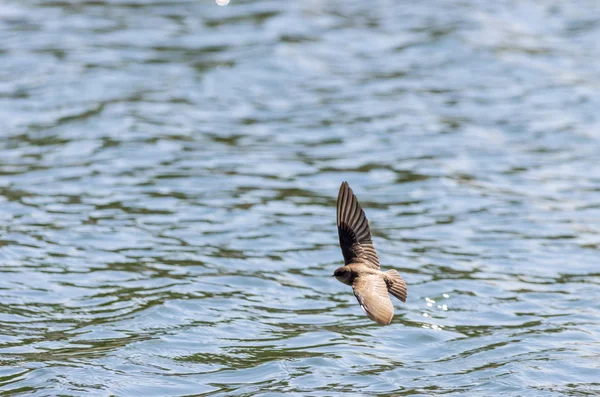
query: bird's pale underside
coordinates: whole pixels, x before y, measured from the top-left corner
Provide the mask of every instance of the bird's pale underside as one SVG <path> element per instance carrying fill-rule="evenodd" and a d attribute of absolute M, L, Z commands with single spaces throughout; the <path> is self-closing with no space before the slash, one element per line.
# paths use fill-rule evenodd
<path fill-rule="evenodd" d="M 352 286 L 354 294 L 362 307 L 370 319 L 380 324 L 390 324 L 394 314 L 394 308 L 388 292 L 405 303 L 407 294 L 407 288 L 405 282 L 396 270 L 381 271 L 377 254 L 373 244 L 368 221 L 356 197 L 347 182 L 343 182 L 340 188 L 337 203 L 337 224 L 340 244 L 344 258 L 345 265 L 335 270 L 334 275 L 339 281 Z"/>

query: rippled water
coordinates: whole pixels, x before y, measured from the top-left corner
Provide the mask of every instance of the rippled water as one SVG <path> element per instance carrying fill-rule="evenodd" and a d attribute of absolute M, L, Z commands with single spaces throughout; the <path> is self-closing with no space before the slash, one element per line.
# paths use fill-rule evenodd
<path fill-rule="evenodd" d="M 226 8 L 202 0 L 1 0 L 0 7 L 0 389 L 2 395 L 49 396 L 319 395 L 600 396 L 600 94 L 600 3 L 593 1 L 444 1 L 419 3 L 390 1 L 233 1 Z M 396 315 L 391 326 L 381 327 L 366 318 L 348 287 L 329 276 L 342 261 L 335 224 L 335 199 L 342 180 L 348 180 L 367 211 L 383 268 L 398 268 L 410 286 L 408 303 L 395 302 Z"/>

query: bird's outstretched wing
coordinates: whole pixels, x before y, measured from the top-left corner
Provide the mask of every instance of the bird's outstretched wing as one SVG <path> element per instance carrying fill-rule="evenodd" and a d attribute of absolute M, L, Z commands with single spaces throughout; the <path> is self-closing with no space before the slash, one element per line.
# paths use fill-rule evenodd
<path fill-rule="evenodd" d="M 353 291 L 359 303 L 370 319 L 380 324 L 386 325 L 391 323 L 394 313 L 394 308 L 388 293 L 386 282 L 380 274 L 363 274 L 356 278 L 353 283 Z"/>
<path fill-rule="evenodd" d="M 337 201 L 337 224 L 340 244 L 344 258 L 346 264 L 361 262 L 371 268 L 376 269 L 380 268 L 378 257 L 372 241 L 371 234 L 368 222 L 364 212 L 359 204 L 357 199 L 347 182 L 343 182 L 340 188 Z"/>

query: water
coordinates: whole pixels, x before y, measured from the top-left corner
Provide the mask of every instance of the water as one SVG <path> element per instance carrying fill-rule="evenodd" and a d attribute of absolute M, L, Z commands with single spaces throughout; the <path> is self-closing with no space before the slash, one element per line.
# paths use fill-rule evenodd
<path fill-rule="evenodd" d="M 600 176 L 598 172 L 600 87 L 600 4 L 594 1 L 441 1 L 437 2 L 353 1 L 235 1 L 224 7 L 202 0 L 142 0 L 80 1 L 6 0 L 0 1 L 0 387 L 3 396 L 121 396 L 262 395 L 581 396 L 600 396 Z M 408 303 L 395 302 L 396 315 L 391 326 L 381 327 L 367 320 L 348 287 L 329 277 L 342 260 L 335 227 L 335 199 L 340 182 L 348 179 L 366 210 L 384 269 L 397 268 L 410 286 Z"/>

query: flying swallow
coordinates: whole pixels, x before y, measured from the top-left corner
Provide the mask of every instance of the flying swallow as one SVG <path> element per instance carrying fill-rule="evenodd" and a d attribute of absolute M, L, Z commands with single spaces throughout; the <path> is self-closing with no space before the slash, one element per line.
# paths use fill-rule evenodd
<path fill-rule="evenodd" d="M 407 295 L 407 286 L 400 274 L 395 270 L 381 271 L 378 257 L 373 244 L 368 221 L 356 197 L 347 182 L 343 182 L 340 188 L 337 201 L 337 222 L 339 241 L 344 259 L 345 265 L 336 269 L 333 275 L 338 281 L 351 286 L 360 305 L 370 319 L 380 324 L 390 324 L 394 314 L 394 308 L 388 292 L 405 303 Z"/>

